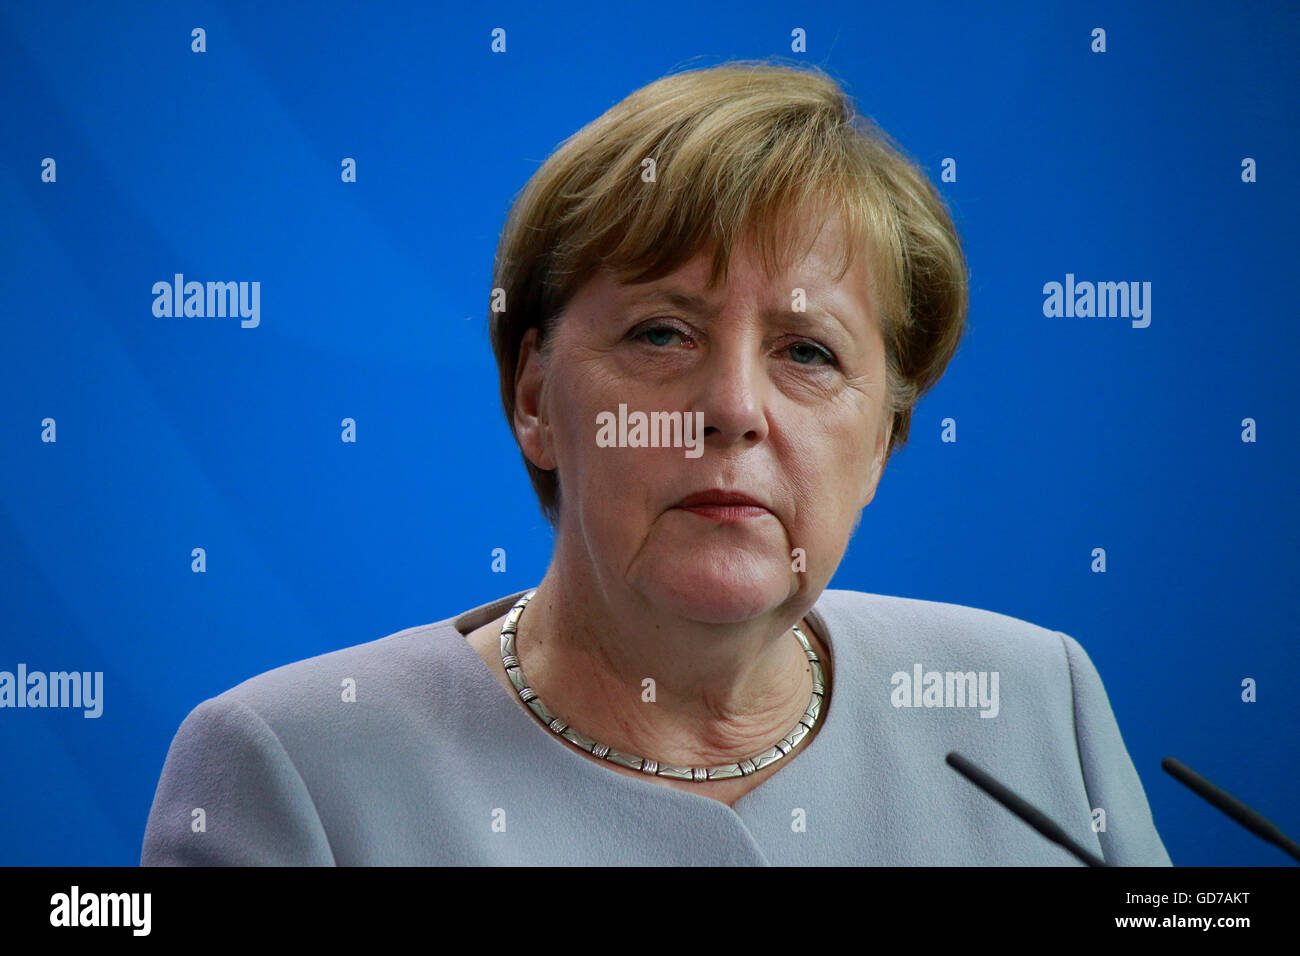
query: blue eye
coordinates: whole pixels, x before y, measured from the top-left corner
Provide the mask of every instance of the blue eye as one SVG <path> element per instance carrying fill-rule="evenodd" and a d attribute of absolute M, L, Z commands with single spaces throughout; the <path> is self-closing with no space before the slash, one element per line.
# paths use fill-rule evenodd
<path fill-rule="evenodd" d="M 787 347 L 786 351 L 790 353 L 797 364 L 813 367 L 839 367 L 834 355 L 826 349 L 811 342 L 796 342 Z M 658 325 L 645 327 L 632 333 L 630 337 L 634 340 L 643 341 L 657 348 L 662 348 L 670 345 L 672 337 L 676 336 L 688 341 L 688 336 L 677 328 L 666 325 Z"/>
<path fill-rule="evenodd" d="M 809 350 L 803 354 L 810 354 L 814 358 L 819 356 L 825 360 L 823 364 L 832 366 L 836 364 L 833 356 L 827 350 L 808 342 L 793 343 L 789 348 L 793 358 L 795 349 L 800 349 Z M 816 364 L 811 361 L 802 361 L 796 357 L 797 364 Z"/>
<path fill-rule="evenodd" d="M 640 331 L 633 337 L 642 338 L 650 336 L 660 336 L 667 335 L 669 337 L 682 334 L 677 330 L 668 326 L 655 326 Z M 648 339 L 645 339 L 655 345 L 668 345 L 669 341 L 656 341 Z"/>

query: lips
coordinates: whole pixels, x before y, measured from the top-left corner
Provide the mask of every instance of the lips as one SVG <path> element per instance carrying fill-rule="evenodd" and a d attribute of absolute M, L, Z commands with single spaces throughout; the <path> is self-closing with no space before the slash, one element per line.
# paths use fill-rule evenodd
<path fill-rule="evenodd" d="M 749 496 L 742 493 L 717 489 L 693 493 L 680 500 L 674 507 L 681 508 L 688 508 L 708 506 L 751 506 L 769 510 L 766 505 Z"/>

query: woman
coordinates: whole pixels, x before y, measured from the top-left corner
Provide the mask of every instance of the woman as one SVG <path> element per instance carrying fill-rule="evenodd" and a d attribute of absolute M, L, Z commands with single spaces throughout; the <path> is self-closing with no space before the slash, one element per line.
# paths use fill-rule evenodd
<path fill-rule="evenodd" d="M 1075 861 L 942 764 L 948 751 L 960 751 L 1053 818 L 1077 841 L 1112 864 L 1169 864 L 1095 668 L 1070 637 L 992 611 L 826 588 L 894 450 L 904 445 L 915 401 L 940 378 L 961 337 L 968 303 L 964 257 L 949 215 L 928 179 L 819 72 L 743 63 L 668 76 L 633 94 L 562 145 L 516 199 L 499 244 L 490 324 L 506 414 L 557 545 L 541 584 L 448 619 L 264 673 L 198 706 L 181 726 L 167 758 L 145 836 L 142 863 L 401 864 L 1071 864 Z"/>

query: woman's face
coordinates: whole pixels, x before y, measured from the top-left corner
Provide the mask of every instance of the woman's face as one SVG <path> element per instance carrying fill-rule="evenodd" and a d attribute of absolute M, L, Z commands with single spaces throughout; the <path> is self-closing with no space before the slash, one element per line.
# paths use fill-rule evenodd
<path fill-rule="evenodd" d="M 579 563 L 603 593 L 629 598 L 629 589 L 653 607 L 701 622 L 737 622 L 770 612 L 802 595 L 820 595 L 839 563 L 862 511 L 875 495 L 888 438 L 884 344 L 864 262 L 856 262 L 839 283 L 834 280 L 842 226 L 834 219 L 822 229 L 808 256 L 781 275 L 766 277 L 753 246 L 735 250 L 725 287 L 707 288 L 709 258 L 703 253 L 660 281 L 624 286 L 604 271 L 577 291 L 558 323 L 548 355 L 539 360 L 529 332 L 518 379 L 516 424 L 522 447 L 536 466 L 558 469 L 561 497 L 556 553 Z M 633 412 L 703 413 L 702 453 L 683 447 L 605 447 L 618 428 L 601 428 L 622 406 Z M 716 489 L 740 492 L 760 502 L 764 509 L 676 508 L 684 496 Z M 804 311 L 798 310 L 797 289 L 803 289 Z"/>

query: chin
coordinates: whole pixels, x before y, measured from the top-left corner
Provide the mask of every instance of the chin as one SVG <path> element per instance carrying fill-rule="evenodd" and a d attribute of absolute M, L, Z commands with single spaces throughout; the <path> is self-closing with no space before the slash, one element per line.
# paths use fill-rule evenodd
<path fill-rule="evenodd" d="M 789 599 L 799 589 L 787 562 L 763 560 L 744 555 L 728 561 L 707 561 L 698 556 L 685 558 L 666 567 L 658 567 L 635 583 L 649 602 L 655 606 L 688 619 L 709 623 L 734 623 L 751 619 L 769 612 Z"/>

